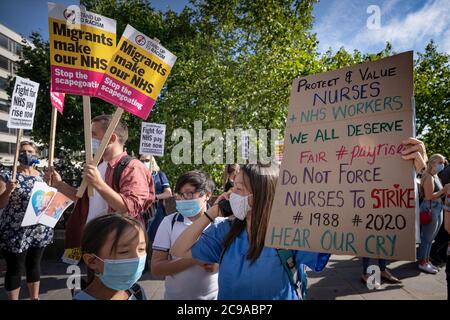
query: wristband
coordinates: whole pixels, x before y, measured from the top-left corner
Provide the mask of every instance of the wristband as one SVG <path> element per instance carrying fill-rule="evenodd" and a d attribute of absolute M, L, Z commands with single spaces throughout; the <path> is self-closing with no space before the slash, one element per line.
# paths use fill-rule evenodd
<path fill-rule="evenodd" d="M 204 214 L 210 221 L 212 223 L 215 221 L 208 215 L 206 211 L 205 210 Z"/>

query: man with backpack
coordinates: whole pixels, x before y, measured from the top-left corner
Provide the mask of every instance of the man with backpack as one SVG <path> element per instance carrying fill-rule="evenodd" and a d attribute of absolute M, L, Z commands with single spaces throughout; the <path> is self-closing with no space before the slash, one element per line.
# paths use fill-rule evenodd
<path fill-rule="evenodd" d="M 86 223 L 96 217 L 107 213 L 116 212 L 134 217 L 140 221 L 144 227 L 146 223 L 142 213 L 146 211 L 155 200 L 155 194 L 153 180 L 149 171 L 142 162 L 129 156 L 124 149 L 124 145 L 128 138 L 128 129 L 126 124 L 121 120 L 114 131 L 107 146 L 102 158 L 103 162 L 98 167 L 91 164 L 86 164 L 84 170 L 84 176 L 89 186 L 94 187 L 94 196 L 89 198 L 86 191 L 81 199 L 76 198 L 77 189 L 62 181 L 61 177 L 52 167 L 46 174 L 47 181 L 51 181 L 53 187 L 76 202 L 75 206 L 66 224 L 65 249 L 79 248 L 81 244 L 81 234 Z M 92 119 L 92 147 L 95 154 L 112 119 L 112 115 L 101 115 Z"/>

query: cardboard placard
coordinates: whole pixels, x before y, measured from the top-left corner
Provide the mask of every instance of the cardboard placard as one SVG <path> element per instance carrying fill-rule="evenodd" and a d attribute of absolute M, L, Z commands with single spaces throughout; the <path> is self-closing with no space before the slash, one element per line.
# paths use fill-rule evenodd
<path fill-rule="evenodd" d="M 176 60 L 176 56 L 163 47 L 157 42 L 151 39 L 129 25 L 128 24 L 114 54 L 109 63 L 105 74 L 96 93 L 96 96 L 125 110 L 145 120 L 148 116 Z"/>
<path fill-rule="evenodd" d="M 72 265 L 77 265 L 81 259 L 82 258 L 81 249 L 82 248 L 67 248 L 69 249 L 65 249 L 64 253 L 61 259 L 64 263 Z"/>
<path fill-rule="evenodd" d="M 116 48 L 116 21 L 112 19 L 87 11 L 83 6 L 67 6 L 48 2 L 48 13 L 50 44 L 51 81 L 52 89 L 56 92 L 90 96 L 94 95 L 102 78 L 110 59 Z"/>
<path fill-rule="evenodd" d="M 413 52 L 406 52 L 391 57 L 325 73 L 317 74 L 294 80 L 292 88 L 285 134 L 284 155 L 266 237 L 266 246 L 337 254 L 398 260 L 415 260 L 415 210 L 414 169 L 411 161 L 402 160 L 401 153 L 404 147 L 402 141 L 413 135 L 413 112 L 411 102 L 413 94 Z"/>
<path fill-rule="evenodd" d="M 164 151 L 165 135 L 166 127 L 164 124 L 150 123 L 142 122 L 141 133 L 140 148 L 139 152 L 141 155 L 146 154 L 144 155 L 162 156 L 164 155 Z"/>
<path fill-rule="evenodd" d="M 39 87 L 39 83 L 17 76 L 16 79 L 11 100 L 11 104 L 7 126 L 9 128 L 28 130 L 32 130 L 33 127 L 36 103 Z"/>
<path fill-rule="evenodd" d="M 35 182 L 34 186 L 31 193 L 30 198 L 25 215 L 21 224 L 22 227 L 27 226 L 34 225 L 39 223 L 53 228 L 61 217 L 63 212 L 74 202 L 58 191 L 57 189 L 50 187 L 44 182 Z"/>

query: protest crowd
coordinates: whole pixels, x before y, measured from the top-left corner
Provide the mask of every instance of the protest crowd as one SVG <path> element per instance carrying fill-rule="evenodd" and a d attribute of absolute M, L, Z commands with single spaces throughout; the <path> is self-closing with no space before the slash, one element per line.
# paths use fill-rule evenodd
<path fill-rule="evenodd" d="M 165 277 L 165 299 L 301 299 L 304 267 L 319 272 L 326 267 L 330 254 L 291 250 L 290 254 L 300 275 L 295 284 L 283 265 L 284 256 L 278 250 L 264 246 L 264 239 L 280 166 L 274 162 L 268 165 L 256 164 L 232 165 L 233 174 L 230 179 L 230 166 L 226 166 L 224 184 L 219 190 L 229 190 L 210 202 L 216 187 L 206 172 L 190 170 L 177 178 L 173 194 L 176 204 L 176 212 L 167 215 L 162 199 L 172 198 L 172 193 L 168 179 L 158 166 L 154 157 L 142 156 L 141 160 L 131 159 L 123 149 L 127 135 L 127 126 L 122 122 L 115 130 L 99 167 L 86 165 L 84 175 L 94 190 L 93 198 L 86 195 L 77 201 L 66 227 L 66 248 L 81 248 L 81 264 L 85 264 L 88 274 L 81 291 L 74 291 L 74 299 L 84 300 L 107 299 L 145 299 L 145 294 L 137 282 L 149 263 L 149 272 Z M 25 270 L 30 299 L 39 299 L 40 266 L 43 251 L 52 241 L 53 229 L 39 224 L 26 227 L 19 226 L 35 181 L 46 181 L 68 197 L 76 199 L 76 189 L 64 183 L 58 173 L 52 167 L 44 173 L 37 171 L 32 165 L 37 161 L 35 144 L 22 141 L 16 180 L 12 182 L 10 170 L 2 172 L 0 183 L 0 205 L 3 209 L 0 221 L 2 255 L 6 261 L 5 288 L 10 299 L 18 299 L 22 274 Z M 427 158 L 424 143 L 410 137 L 405 143 L 404 159 L 413 159 L 420 179 L 420 209 L 431 208 L 429 222 L 422 220 L 421 243 L 418 247 L 418 268 L 424 272 L 434 274 L 439 270 L 432 262 L 441 265 L 447 253 L 447 242 L 440 243 L 435 239 L 438 233 L 449 232 L 450 206 L 450 167 L 447 160 L 439 154 Z M 103 116 L 93 119 L 93 138 L 101 139 L 111 117 Z M 402 282 L 387 270 L 388 261 L 379 258 L 378 263 L 382 272 L 382 279 L 393 283 Z M 113 177 L 124 159 L 128 161 L 116 186 Z M 366 280 L 368 276 L 366 272 L 371 260 L 364 257 L 362 280 Z M 435 250 L 433 260 L 430 255 L 434 246 Z M 269 284 L 265 279 L 269 276 L 273 279 Z M 449 268 L 447 262 L 447 280 Z"/>
<path fill-rule="evenodd" d="M 283 160 L 249 161 L 225 163 L 222 184 L 217 186 L 203 165 L 175 177 L 168 174 L 167 162 L 159 167 L 157 157 L 163 155 L 166 124 L 142 123 L 140 151 L 133 154 L 126 146 L 132 132 L 122 116 L 125 111 L 144 121 L 148 119 L 177 57 L 152 38 L 127 25 L 120 39 L 116 39 L 116 21 L 90 12 L 81 23 L 89 25 L 89 32 L 71 31 L 65 27 L 67 12 L 65 6 L 49 3 L 51 93 L 57 97 L 52 113 L 48 166 L 38 171 L 38 146 L 31 141 L 21 141 L 22 130 L 32 130 L 39 83 L 16 76 L 8 127 L 17 130 L 17 146 L 13 166 L 0 170 L 0 253 L 5 262 L 4 287 L 9 300 L 21 299 L 22 276 L 25 275 L 29 299 L 39 300 L 44 251 L 54 242 L 54 229 L 66 209 L 62 263 L 77 265 L 85 272 L 79 287 L 70 289 L 73 300 L 148 300 L 145 290 L 139 283 L 145 272 L 164 279 L 166 300 L 303 300 L 308 298 L 308 272 L 320 272 L 327 268 L 332 253 L 359 257 L 360 282 L 377 291 L 383 283 L 401 284 L 402 279 L 387 267 L 393 261 L 414 261 L 419 272 L 434 275 L 446 267 L 447 291 L 450 286 L 450 167 L 446 150 L 428 156 L 425 143 L 414 136 L 413 97 L 413 54 L 408 52 L 354 66 L 294 79 L 286 122 Z M 85 155 L 81 185 L 76 187 L 63 179 L 63 174 L 53 165 L 57 112 L 63 112 L 64 94 L 83 96 Z M 90 97 L 96 97 L 117 108 L 114 113 L 90 117 Z M 379 277 L 373 277 L 373 265 L 379 267 Z M 92 54 L 98 63 L 90 63 L 87 54 Z M 74 42 L 84 48 L 74 51 Z M 358 223 L 360 217 L 365 219 L 364 225 Z"/>

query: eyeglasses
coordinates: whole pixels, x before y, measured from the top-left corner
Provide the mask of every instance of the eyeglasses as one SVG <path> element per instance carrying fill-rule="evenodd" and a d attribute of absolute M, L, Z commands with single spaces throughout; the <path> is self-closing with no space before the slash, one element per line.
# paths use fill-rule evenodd
<path fill-rule="evenodd" d="M 191 200 L 193 199 L 195 194 L 198 193 L 199 193 L 200 196 L 204 195 L 202 191 L 195 191 L 197 192 L 193 192 L 175 193 L 174 195 L 176 200 Z"/>

